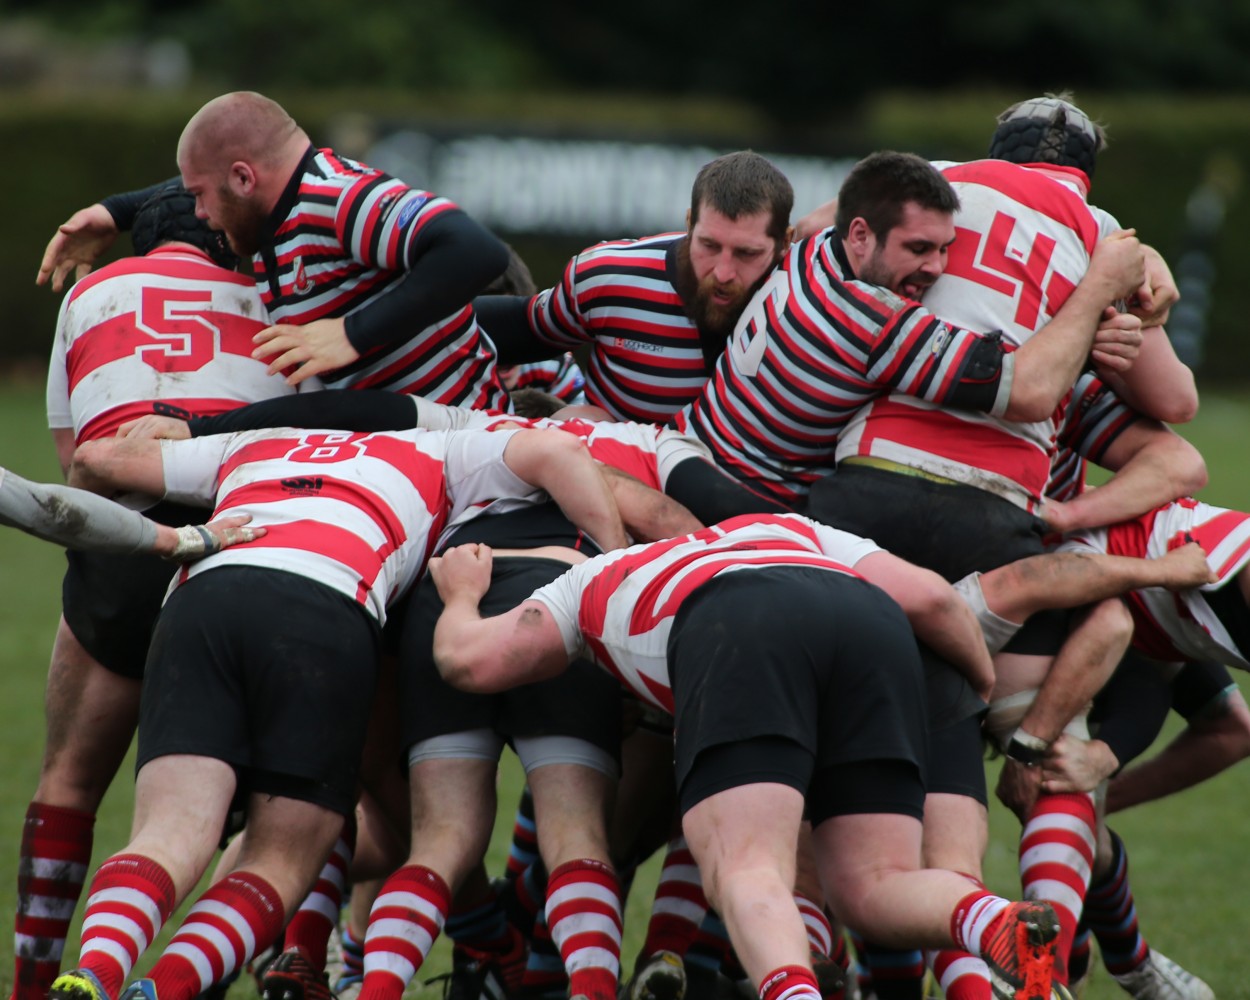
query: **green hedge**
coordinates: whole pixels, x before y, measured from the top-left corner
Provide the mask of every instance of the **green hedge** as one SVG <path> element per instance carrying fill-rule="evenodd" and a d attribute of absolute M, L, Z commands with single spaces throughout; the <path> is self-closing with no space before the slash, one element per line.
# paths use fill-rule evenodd
<path fill-rule="evenodd" d="M 534 124 L 584 128 L 589 133 L 720 142 L 725 145 L 841 155 L 886 147 L 913 150 L 935 158 L 967 159 L 982 154 L 996 112 L 1011 100 L 1011 94 L 982 92 L 967 95 L 883 94 L 851 116 L 815 123 L 801 134 L 781 134 L 751 109 L 715 102 L 644 101 L 625 98 L 592 101 L 575 96 L 505 95 L 458 100 L 443 94 L 276 94 L 317 139 L 327 141 L 331 123 L 344 111 L 368 111 L 391 119 L 407 116 L 488 126 Z M 175 173 L 173 154 L 180 128 L 207 94 L 168 98 L 110 93 L 91 98 L 0 96 L 0 140 L 17 175 L 8 186 L 0 260 L 8 278 L 0 287 L 0 313 L 6 320 L 0 360 L 35 363 L 45 358 L 59 298 L 33 284 L 45 242 L 71 211 L 107 193 L 150 182 Z M 1234 287 L 1242 265 L 1238 236 L 1250 226 L 1250 200 L 1238 195 L 1244 168 L 1250 161 L 1250 103 L 1229 98 L 1174 100 L 1081 95 L 1084 108 L 1108 124 L 1112 143 L 1100 162 L 1093 198 L 1177 262 L 1185 245 L 1185 205 L 1197 184 L 1212 176 L 1228 195 L 1227 216 L 1212 249 L 1215 277 L 1204 378 L 1243 379 L 1250 375 L 1250 352 Z M 565 259 L 581 244 L 556 240 L 516 241 L 540 284 L 554 282 Z M 120 239 L 117 252 L 127 252 L 128 242 Z"/>

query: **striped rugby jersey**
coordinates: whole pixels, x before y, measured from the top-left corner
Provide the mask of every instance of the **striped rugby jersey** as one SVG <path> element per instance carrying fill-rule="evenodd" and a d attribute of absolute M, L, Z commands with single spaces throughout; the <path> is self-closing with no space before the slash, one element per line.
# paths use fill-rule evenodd
<path fill-rule="evenodd" d="M 217 567 L 245 565 L 291 572 L 319 581 L 361 604 L 370 615 L 385 623 L 386 607 L 422 573 L 442 526 L 468 508 L 501 497 L 534 498 L 544 495 L 515 476 L 502 461 L 510 433 L 408 431 L 368 433 L 283 428 L 161 442 L 168 498 L 188 503 L 215 504 L 213 519 L 234 514 L 250 514 L 252 525 L 266 527 L 267 535 L 245 545 L 234 546 L 181 569 L 176 583 Z"/>
<path fill-rule="evenodd" d="M 933 402 L 1002 414 L 1008 404 L 1014 364 L 997 340 L 952 325 L 890 290 L 854 279 L 835 230 L 827 229 L 794 245 L 748 305 L 713 374 L 697 399 L 674 417 L 672 426 L 703 441 L 723 470 L 789 505 L 807 494 L 813 482 L 830 472 L 839 433 L 860 408 L 890 388 Z"/>
<path fill-rule="evenodd" d="M 585 372 L 585 398 L 622 421 L 663 422 L 696 397 L 708 377 L 698 329 L 686 313 L 676 287 L 676 250 L 686 234 L 678 232 L 638 239 L 604 242 L 579 253 L 567 264 L 561 283 L 534 296 L 528 306 L 528 320 L 535 337 L 553 346 L 568 349 L 590 344 L 589 364 Z"/>
<path fill-rule="evenodd" d="M 548 607 L 559 628 L 570 659 L 587 653 L 644 701 L 671 714 L 674 708 L 667 658 L 667 641 L 680 604 L 701 585 L 721 573 L 787 565 L 813 567 L 856 577 L 853 568 L 863 557 L 880 550 L 873 542 L 794 515 L 745 515 L 679 538 L 616 550 L 572 567 L 568 572 L 530 596 Z"/>
<path fill-rule="evenodd" d="M 1001 330 L 1008 345 L 1018 348 L 1053 318 L 1085 273 L 1097 241 L 1119 227 L 1112 216 L 1086 203 L 1084 176 L 1077 171 L 983 160 L 960 164 L 937 163 L 958 194 L 962 206 L 955 216 L 956 238 L 949 251 L 947 268 L 924 297 L 925 307 L 954 323 L 980 330 Z M 955 411 L 894 393 L 867 406 L 850 424 L 839 442 L 837 457 L 870 456 L 886 459 L 992 492 L 1029 511 L 1042 499 L 1049 475 L 1062 409 L 1043 422 L 1015 422 L 975 412 Z"/>
<path fill-rule="evenodd" d="M 250 403 L 295 392 L 280 375 L 268 376 L 266 363 L 252 359 L 253 336 L 270 324 L 252 280 L 220 267 L 195 248 L 165 246 L 142 257 L 125 258 L 98 269 L 75 284 L 61 303 L 49 372 L 47 396 L 49 427 L 74 429 L 76 442 L 114 436 L 122 423 L 152 413 L 186 417 L 214 415 Z"/>
<path fill-rule="evenodd" d="M 1212 506 L 1190 498 L 1181 498 L 1130 521 L 1104 528 L 1079 531 L 1066 536 L 1060 550 L 1088 551 L 1141 558 L 1156 558 L 1192 539 L 1200 544 L 1207 555 L 1207 563 L 1219 582 L 1175 593 L 1162 588 L 1144 588 L 1125 595 L 1134 620 L 1133 645 L 1149 656 L 1165 661 L 1208 660 L 1250 670 L 1250 650 L 1240 649 L 1203 595 L 1226 586 L 1239 587 L 1237 576 L 1250 562 L 1250 514 Z"/>
<path fill-rule="evenodd" d="M 271 216 L 272 236 L 267 246 L 252 258 L 255 279 L 273 322 L 302 325 L 317 319 L 344 317 L 383 293 L 404 276 L 415 240 L 431 221 L 456 207 L 451 201 L 414 188 L 378 170 L 323 149 L 310 148 Z M 493 347 L 478 325 L 468 303 L 454 313 L 396 343 L 366 352 L 358 361 L 322 379 L 331 387 L 385 388 L 459 406 L 507 408 L 507 395 L 496 374 Z"/>
<path fill-rule="evenodd" d="M 1057 444 L 1045 493 L 1048 499 L 1063 502 L 1073 499 L 1085 489 L 1087 460 L 1102 466 L 1106 451 L 1125 429 L 1144 418 L 1125 403 L 1095 373 L 1087 372 L 1080 377 L 1063 410 L 1063 417 L 1058 429 Z"/>

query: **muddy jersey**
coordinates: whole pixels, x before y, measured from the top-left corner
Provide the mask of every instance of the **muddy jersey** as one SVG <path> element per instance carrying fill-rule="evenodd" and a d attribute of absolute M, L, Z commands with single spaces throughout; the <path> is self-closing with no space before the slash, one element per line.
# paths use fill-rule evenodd
<path fill-rule="evenodd" d="M 956 234 L 944 272 L 924 297 L 925 307 L 953 323 L 978 330 L 999 331 L 1010 348 L 1018 348 L 1054 317 L 1086 272 L 1097 241 L 1119 227 L 1112 216 L 1086 203 L 1086 180 L 1079 171 L 1035 165 L 1026 167 L 996 159 L 961 163 L 937 163 L 960 197 L 961 208 L 955 217 Z M 872 402 L 856 415 L 839 440 L 837 459 L 872 455 L 992 492 L 1027 510 L 1033 510 L 1045 493 L 1063 406 L 1043 422 L 1011 422 L 998 416 L 955 409 L 893 392 Z"/>
<path fill-rule="evenodd" d="M 166 246 L 141 257 L 126 258 L 102 267 L 77 282 L 62 302 L 49 372 L 47 396 L 49 423 L 52 428 L 73 428 L 77 442 L 113 436 L 122 423 L 152 413 L 183 417 L 216 414 L 249 403 L 295 392 L 282 377 L 267 375 L 267 364 L 253 359 L 253 336 L 270 323 L 251 279 L 219 267 L 198 249 Z"/>
<path fill-rule="evenodd" d="M 361 604 L 372 615 L 384 623 L 387 604 L 405 590 L 423 570 L 442 527 L 464 509 L 497 497 L 545 497 L 513 474 L 501 460 L 510 433 L 405 431 L 368 434 L 284 428 L 161 442 L 168 498 L 185 502 L 215 505 L 213 517 L 247 513 L 253 525 L 267 528 L 265 536 L 247 544 L 235 546 L 183 568 L 174 584 L 220 566 L 246 565 L 287 571 L 317 580 Z"/>
<path fill-rule="evenodd" d="M 710 454 L 700 442 L 673 429 L 645 423 L 544 418 L 521 418 L 512 415 L 447 407 L 436 407 L 423 402 L 417 409 L 417 419 L 422 425 L 437 428 L 470 428 L 486 430 L 519 426 L 538 429 L 557 429 L 581 438 L 595 460 L 629 474 L 651 488 L 662 492 L 669 473 L 680 462 L 693 456 L 710 461 Z"/>
<path fill-rule="evenodd" d="M 872 542 L 794 515 L 746 515 L 682 537 L 614 551 L 580 564 L 530 597 L 546 606 L 558 624 L 568 656 L 589 655 L 644 701 L 671 714 L 674 708 L 666 651 L 672 623 L 684 600 L 704 583 L 721 574 L 776 566 L 805 566 L 853 576 L 855 564 L 879 548 Z"/>
<path fill-rule="evenodd" d="M 1250 561 L 1250 514 L 1212 506 L 1190 498 L 1182 498 L 1133 520 L 1105 528 L 1069 534 L 1060 548 L 1153 559 L 1191 540 L 1198 542 L 1207 554 L 1207 562 L 1219 582 L 1176 593 L 1160 588 L 1145 588 L 1126 595 L 1135 623 L 1133 645 L 1148 655 L 1165 661 L 1210 660 L 1250 670 L 1250 650 L 1240 649 L 1203 596 L 1226 586 L 1238 587 L 1237 575 Z"/>

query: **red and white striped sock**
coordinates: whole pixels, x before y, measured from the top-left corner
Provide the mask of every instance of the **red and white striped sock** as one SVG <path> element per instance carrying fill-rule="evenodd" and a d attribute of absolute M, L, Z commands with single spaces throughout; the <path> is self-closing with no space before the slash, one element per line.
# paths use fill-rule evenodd
<path fill-rule="evenodd" d="M 416 865 L 408 865 L 398 870 L 386 880 L 371 910 L 365 937 L 364 978 L 359 1000 L 400 1000 L 406 986 L 425 960 L 445 921 L 451 902 L 451 893 L 443 879 L 430 869 Z"/>
<path fill-rule="evenodd" d="M 168 872 L 154 860 L 138 854 L 117 854 L 105 861 L 97 871 L 90 885 L 81 934 L 81 944 L 78 966 L 93 973 L 110 996 L 115 996 L 138 959 L 150 945 L 176 905 L 174 883 Z"/>
<path fill-rule="evenodd" d="M 161 1000 L 190 1000 L 225 978 L 278 938 L 285 920 L 285 911 L 278 893 L 265 879 L 246 871 L 234 871 L 211 886 L 192 907 L 149 975 Z"/>
<path fill-rule="evenodd" d="M 27 810 L 20 846 L 14 943 L 15 966 L 13 1000 L 43 1000 L 60 970 L 60 963 L 73 914 L 82 892 L 89 865 L 93 839 L 94 814 L 31 801 Z"/>
<path fill-rule="evenodd" d="M 992 990 L 987 967 L 982 960 L 964 951 L 948 949 L 940 951 L 929 951 L 925 955 L 946 1000 L 991 1000 Z"/>
<path fill-rule="evenodd" d="M 820 1000 L 819 988 L 812 971 L 802 966 L 783 966 L 765 976 L 758 991 L 760 1000 Z"/>
<path fill-rule="evenodd" d="M 355 846 L 355 819 L 349 819 L 324 866 L 315 885 L 287 926 L 283 943 L 284 950 L 294 947 L 300 947 L 317 970 L 324 971 L 329 937 L 338 924 L 345 888 L 347 872 L 350 866 Z"/>
<path fill-rule="evenodd" d="M 623 920 L 619 888 L 615 874 L 610 865 L 596 859 L 578 859 L 561 864 L 549 875 L 546 913 L 549 930 L 570 978 L 569 996 L 583 995 L 593 1000 L 615 1000 L 620 972 L 620 954 Z"/>
<path fill-rule="evenodd" d="M 1096 840 L 1096 818 L 1092 795 L 1080 793 L 1048 794 L 1040 794 L 1025 823 L 1020 843 L 1020 870 L 1024 898 L 1049 902 L 1053 906 L 1060 923 L 1060 933 L 1056 943 L 1055 978 L 1066 986 L 1068 962 L 1083 904 L 1090 883 Z"/>
<path fill-rule="evenodd" d="M 1010 901 L 983 889 L 976 889 L 961 899 L 952 913 L 950 926 L 952 937 L 958 948 L 979 956 L 983 954 L 1005 912 L 1010 905 Z"/>
<path fill-rule="evenodd" d="M 797 890 L 794 894 L 794 899 L 804 923 L 810 947 L 814 953 L 826 958 L 830 958 L 833 948 L 833 927 L 822 905 Z"/>
<path fill-rule="evenodd" d="M 669 951 L 683 957 L 696 938 L 708 909 L 708 903 L 703 892 L 700 874 L 684 837 L 678 836 L 669 841 L 656 889 L 642 951 L 645 957 L 661 951 Z"/>

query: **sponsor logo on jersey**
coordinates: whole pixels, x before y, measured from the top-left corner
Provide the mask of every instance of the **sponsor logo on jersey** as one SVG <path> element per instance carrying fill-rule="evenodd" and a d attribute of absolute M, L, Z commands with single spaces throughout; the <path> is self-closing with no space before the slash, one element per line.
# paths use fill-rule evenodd
<path fill-rule="evenodd" d="M 303 295 L 312 291 L 314 287 L 314 283 L 307 273 L 305 265 L 302 256 L 296 256 L 293 262 L 295 271 L 293 286 L 294 294 Z"/>
<path fill-rule="evenodd" d="M 664 347 L 659 344 L 644 342 L 621 337 L 617 337 L 612 340 L 615 346 L 626 349 L 640 352 L 658 354 L 663 353 Z"/>
<path fill-rule="evenodd" d="M 401 228 L 406 227 L 412 220 L 420 210 L 430 199 L 430 195 L 425 193 L 420 193 L 406 202 L 400 212 L 397 219 L 397 225 Z"/>
<path fill-rule="evenodd" d="M 937 355 L 942 354 L 950 342 L 953 335 L 953 331 L 949 324 L 944 323 L 940 323 L 937 328 L 938 332 L 933 341 L 931 350 L 932 354 Z"/>
<path fill-rule="evenodd" d="M 323 486 L 323 479 L 319 477 L 294 477 L 281 480 L 280 482 L 285 492 L 297 495 L 309 495 L 319 492 Z"/>

